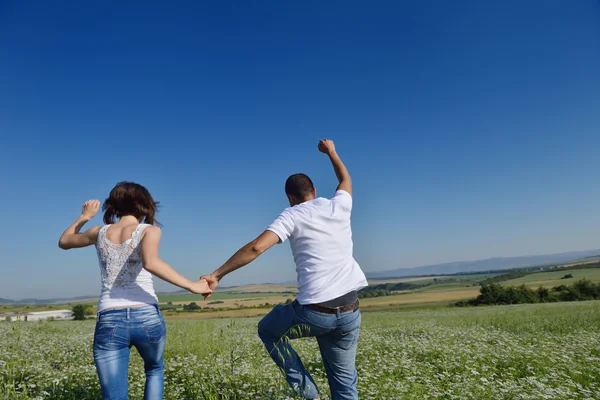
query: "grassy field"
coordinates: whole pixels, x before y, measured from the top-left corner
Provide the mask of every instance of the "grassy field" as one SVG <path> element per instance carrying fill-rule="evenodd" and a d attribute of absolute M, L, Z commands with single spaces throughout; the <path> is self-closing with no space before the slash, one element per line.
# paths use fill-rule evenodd
<path fill-rule="evenodd" d="M 584 278 L 594 282 L 600 282 L 600 268 L 590 268 L 586 269 L 560 270 L 555 271 L 539 272 L 528 275 L 523 277 L 502 282 L 503 285 L 508 286 L 517 286 L 523 284 L 536 288 L 540 286 L 546 287 L 548 288 L 560 285 L 570 285 L 576 281 Z M 572 274 L 574 278 L 566 279 L 560 279 L 567 274 Z"/>
<path fill-rule="evenodd" d="M 462 309 L 456 308 L 421 309 L 398 312 L 364 312 L 357 358 L 360 398 L 378 400 L 419 399 L 559 399 L 597 399 L 600 392 L 600 302 L 579 302 Z M 268 356 L 256 334 L 257 318 L 212 320 L 168 320 L 168 341 L 165 355 L 166 379 L 165 399 L 236 400 L 280 400 L 292 398 L 286 383 Z M 78 400 L 99 399 L 99 387 L 92 359 L 93 321 L 79 322 L 0 323 L 0 399 L 35 399 Z M 295 346 L 323 392 L 323 400 L 328 399 L 326 378 L 315 341 L 311 339 L 295 340 Z M 133 351 L 130 365 L 130 399 L 142 398 L 144 376 L 141 358 Z"/>

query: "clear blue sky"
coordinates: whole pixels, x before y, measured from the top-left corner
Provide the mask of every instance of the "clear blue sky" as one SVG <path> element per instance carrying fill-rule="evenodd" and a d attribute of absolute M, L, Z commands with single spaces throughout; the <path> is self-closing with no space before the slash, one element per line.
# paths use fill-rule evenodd
<path fill-rule="evenodd" d="M 598 155 L 600 140 L 600 3 L 596 0 L 351 2 L 347 1 L 129 2 L 24 2 L 0 1 L 0 220 L 0 297 L 11 298 L 86 295 L 99 293 L 99 272 L 93 248 L 63 252 L 56 245 L 60 233 L 76 216 L 87 198 L 105 198 L 116 181 L 133 180 L 146 185 L 163 206 L 159 216 L 164 228 L 161 256 L 184 274 L 194 278 L 221 265 L 235 250 L 258 234 L 287 205 L 282 186 L 288 174 L 304 171 L 313 177 L 319 195 L 332 195 L 337 181 L 326 158 L 316 151 L 318 138 L 333 138 L 355 181 L 354 226 L 355 256 L 366 272 L 459 260 L 600 248 L 600 195 Z M 223 285 L 295 279 L 290 249 L 286 243 L 223 281 Z M 158 282 L 158 290 L 175 290 L 173 286 Z"/>

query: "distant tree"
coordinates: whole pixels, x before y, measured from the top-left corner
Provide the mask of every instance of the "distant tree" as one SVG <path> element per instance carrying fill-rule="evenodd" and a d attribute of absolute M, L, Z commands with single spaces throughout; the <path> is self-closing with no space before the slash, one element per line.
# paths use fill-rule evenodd
<path fill-rule="evenodd" d="M 573 274 L 568 274 L 564 275 L 561 279 L 568 279 L 573 278 Z"/>
<path fill-rule="evenodd" d="M 189 311 L 199 310 L 202 308 L 196 304 L 198 303 L 192 302 L 187 305 L 184 305 L 183 308 L 184 310 Z"/>
<path fill-rule="evenodd" d="M 168 301 L 170 302 L 167 302 L 167 305 L 172 305 L 172 301 Z"/>
<path fill-rule="evenodd" d="M 544 302 L 548 302 L 550 298 L 550 292 L 548 289 L 541 286 L 537 289 L 536 293 L 538 298 L 538 301 L 542 303 Z"/>
<path fill-rule="evenodd" d="M 600 293 L 598 293 L 598 285 L 597 285 L 586 279 L 583 279 L 573 284 L 572 288 L 579 293 L 579 300 L 592 300 L 597 298 Z"/>
<path fill-rule="evenodd" d="M 543 303 L 561 301 L 578 301 L 600 299 L 600 284 L 594 283 L 586 279 L 582 279 L 569 286 L 565 285 L 556 286 L 551 289 L 540 287 L 536 290 L 531 289 L 523 285 L 516 287 L 512 286 L 504 287 L 496 283 L 483 284 L 480 290 L 480 294 L 477 298 L 461 302 L 455 304 L 458 306 L 473 305 L 477 306 L 482 304 L 491 305 L 513 304 L 536 303 Z"/>
<path fill-rule="evenodd" d="M 502 296 L 503 292 L 503 288 L 500 284 L 494 283 L 484 284 L 483 285 L 480 290 L 480 294 L 478 298 L 480 304 L 498 304 Z"/>
<path fill-rule="evenodd" d="M 77 304 L 72 307 L 73 316 L 73 320 L 79 321 L 87 319 L 86 318 L 86 309 L 85 305 L 81 304 Z"/>

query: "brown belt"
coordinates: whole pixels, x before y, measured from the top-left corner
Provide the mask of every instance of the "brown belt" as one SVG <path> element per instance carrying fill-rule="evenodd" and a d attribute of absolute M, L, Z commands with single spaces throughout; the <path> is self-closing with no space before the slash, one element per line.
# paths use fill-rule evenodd
<path fill-rule="evenodd" d="M 305 306 L 318 312 L 329 314 L 334 314 L 357 310 L 359 307 L 359 300 L 357 299 L 354 303 L 347 305 L 335 308 L 331 308 L 325 307 L 315 304 L 309 304 Z"/>

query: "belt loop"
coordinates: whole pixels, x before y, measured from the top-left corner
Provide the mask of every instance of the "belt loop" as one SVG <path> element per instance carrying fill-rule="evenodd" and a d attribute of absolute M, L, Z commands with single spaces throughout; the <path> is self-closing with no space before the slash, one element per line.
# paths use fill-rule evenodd
<path fill-rule="evenodd" d="M 126 308 L 127 312 L 127 316 L 126 319 L 129 320 L 130 320 L 130 308 Z"/>
<path fill-rule="evenodd" d="M 335 308 L 336 312 L 336 317 L 339 318 L 340 318 L 341 314 L 340 311 L 340 307 L 337 307 Z"/>

